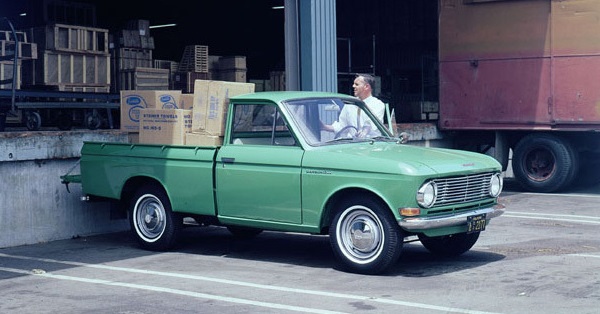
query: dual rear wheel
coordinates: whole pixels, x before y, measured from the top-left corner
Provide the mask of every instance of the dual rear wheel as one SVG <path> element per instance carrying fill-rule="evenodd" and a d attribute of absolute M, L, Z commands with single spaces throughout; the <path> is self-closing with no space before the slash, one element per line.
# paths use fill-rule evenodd
<path fill-rule="evenodd" d="M 512 162 L 513 171 L 516 179 L 525 189 L 535 192 L 554 192 L 565 189 L 573 182 L 579 171 L 579 156 L 578 152 L 569 141 L 561 137 L 549 134 L 530 134 L 519 141 L 514 150 Z"/>

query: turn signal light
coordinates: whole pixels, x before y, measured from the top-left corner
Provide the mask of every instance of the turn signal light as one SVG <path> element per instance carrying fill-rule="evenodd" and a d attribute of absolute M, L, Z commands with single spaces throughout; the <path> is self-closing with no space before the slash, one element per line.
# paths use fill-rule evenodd
<path fill-rule="evenodd" d="M 419 216 L 420 214 L 420 209 L 418 208 L 400 208 L 399 211 L 400 215 L 408 217 L 415 216 Z"/>

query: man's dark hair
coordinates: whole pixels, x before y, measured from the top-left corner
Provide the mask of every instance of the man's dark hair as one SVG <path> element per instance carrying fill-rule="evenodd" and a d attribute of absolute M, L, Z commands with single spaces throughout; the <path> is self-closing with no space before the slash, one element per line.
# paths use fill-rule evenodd
<path fill-rule="evenodd" d="M 357 75 L 356 73 L 356 77 L 363 77 L 363 78 L 365 82 L 366 83 L 370 85 L 372 90 L 375 90 L 375 83 L 376 83 L 375 79 L 373 75 L 367 74 L 358 73 Z"/>

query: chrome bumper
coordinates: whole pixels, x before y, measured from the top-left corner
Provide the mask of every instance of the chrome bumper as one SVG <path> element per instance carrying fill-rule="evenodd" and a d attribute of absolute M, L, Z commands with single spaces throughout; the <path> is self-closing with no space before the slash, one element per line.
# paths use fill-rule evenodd
<path fill-rule="evenodd" d="M 482 214 L 486 214 L 486 220 L 488 220 L 503 215 L 505 206 L 501 204 L 497 204 L 492 207 L 485 208 L 462 213 L 454 215 L 450 215 L 431 217 L 409 217 L 401 219 L 399 222 L 400 227 L 408 231 L 419 230 L 433 229 L 447 227 L 460 226 L 467 225 L 467 217 Z"/>

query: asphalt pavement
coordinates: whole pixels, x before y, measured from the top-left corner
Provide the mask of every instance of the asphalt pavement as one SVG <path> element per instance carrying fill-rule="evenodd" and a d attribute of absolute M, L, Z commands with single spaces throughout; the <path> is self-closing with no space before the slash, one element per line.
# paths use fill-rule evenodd
<path fill-rule="evenodd" d="M 564 313 L 568 314 L 597 313 L 600 306 L 600 241 L 598 234 L 600 223 L 600 186 L 594 185 L 554 194 L 540 194 L 523 191 L 510 179 L 500 199 L 506 204 L 506 213 L 489 224 L 472 250 L 457 258 L 440 258 L 431 254 L 417 242 L 405 244 L 401 259 L 390 272 L 379 276 L 369 276 L 346 273 L 337 269 L 327 237 L 290 233 L 265 232 L 253 239 L 234 238 L 224 228 L 210 227 L 186 228 L 180 245 L 171 252 L 153 252 L 141 250 L 128 232 L 92 236 L 0 249 L 0 313 L 7 313 L 249 313 L 463 313 Z"/>

